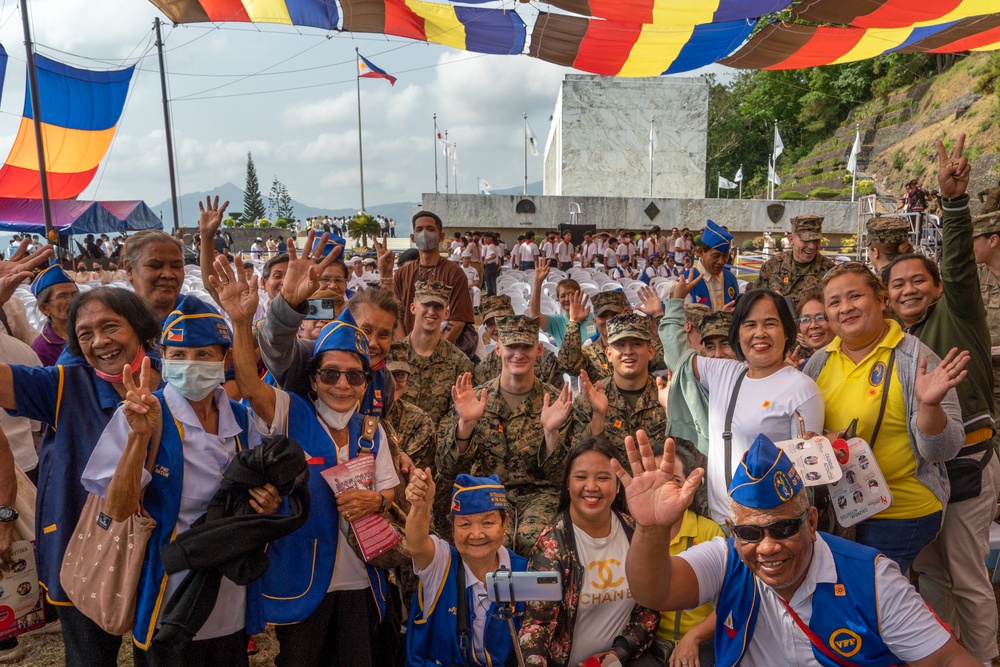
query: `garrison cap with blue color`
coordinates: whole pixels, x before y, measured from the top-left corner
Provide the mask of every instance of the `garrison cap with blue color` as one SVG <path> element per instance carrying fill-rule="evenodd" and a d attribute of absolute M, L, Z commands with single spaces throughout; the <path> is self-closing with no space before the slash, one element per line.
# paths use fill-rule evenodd
<path fill-rule="evenodd" d="M 177 307 L 164 320 L 160 343 L 164 346 L 193 348 L 214 345 L 219 345 L 229 349 L 233 343 L 231 330 L 225 319 L 213 308 L 196 297 L 189 295 L 181 300 Z"/>
<path fill-rule="evenodd" d="M 329 351 L 341 351 L 352 352 L 360 355 L 366 364 L 370 364 L 369 351 L 369 339 L 363 330 L 358 327 L 349 309 L 345 308 L 338 318 L 324 327 L 320 332 L 317 338 L 313 355 L 316 356 Z"/>
<path fill-rule="evenodd" d="M 469 515 L 489 512 L 495 510 L 506 512 L 507 506 L 505 488 L 500 482 L 499 477 L 495 474 L 488 477 L 478 477 L 467 474 L 459 474 L 456 478 L 453 489 L 451 507 L 451 513 L 455 515 Z"/>
<path fill-rule="evenodd" d="M 330 233 L 327 244 L 323 247 L 322 254 L 324 257 L 330 253 L 337 246 L 346 247 L 346 240 L 335 234 Z M 315 251 L 315 250 L 321 242 L 321 234 L 317 234 L 314 240 L 312 250 Z"/>
<path fill-rule="evenodd" d="M 726 253 L 730 252 L 730 247 L 733 237 L 730 233 L 711 220 L 707 220 L 706 225 L 701 234 L 701 238 L 700 242 L 710 248 Z"/>
<path fill-rule="evenodd" d="M 31 285 L 31 292 L 33 296 L 37 297 L 44 289 L 60 283 L 75 283 L 55 261 L 36 276 Z"/>
<path fill-rule="evenodd" d="M 765 435 L 760 433 L 743 457 L 733 476 L 729 492 L 730 497 L 742 506 L 755 509 L 769 509 L 777 507 L 788 501 L 804 487 L 802 481 L 789 457 Z"/>

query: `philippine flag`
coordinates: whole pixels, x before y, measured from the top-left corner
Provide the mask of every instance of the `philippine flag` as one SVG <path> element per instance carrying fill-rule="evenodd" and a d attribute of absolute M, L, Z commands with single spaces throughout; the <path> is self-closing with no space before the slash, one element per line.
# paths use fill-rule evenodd
<path fill-rule="evenodd" d="M 386 72 L 372 63 L 363 56 L 359 56 L 359 78 L 380 78 L 388 80 L 392 86 L 396 81 L 396 77 L 391 76 Z"/>

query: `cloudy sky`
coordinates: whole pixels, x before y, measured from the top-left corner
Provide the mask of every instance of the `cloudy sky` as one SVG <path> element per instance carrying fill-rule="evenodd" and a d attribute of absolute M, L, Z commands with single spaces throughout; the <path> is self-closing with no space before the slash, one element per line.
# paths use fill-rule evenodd
<path fill-rule="evenodd" d="M 270 25 L 206 24 L 164 27 L 180 193 L 208 190 L 227 181 L 243 186 L 247 151 L 252 151 L 265 197 L 275 175 L 287 185 L 292 198 L 310 205 L 334 208 L 359 206 L 355 46 L 372 62 L 399 78 L 394 87 L 378 79 L 361 81 L 367 205 L 419 199 L 420 193 L 434 190 L 433 113 L 458 147 L 460 193 L 475 192 L 479 176 L 496 188 L 518 186 L 523 180 L 523 112 L 543 147 L 560 81 L 569 70 L 523 56 L 485 56 L 397 38 L 374 35 L 327 34 L 317 30 Z M 142 199 L 153 205 L 169 197 L 161 98 L 152 23 L 159 10 L 143 0 L 29 0 L 34 36 L 41 54 L 79 66 L 110 68 L 139 62 L 113 148 L 83 198 Z M 1 0 L 0 5 L 0 40 L 10 56 L 0 107 L 0 151 L 6 151 L 15 137 L 24 101 L 25 60 L 20 17 L 16 0 Z M 541 180 L 541 157 L 529 158 L 529 181 Z M 444 161 L 439 166 L 439 190 L 444 191 Z M 181 211 L 183 220 L 193 220 L 198 212 Z"/>

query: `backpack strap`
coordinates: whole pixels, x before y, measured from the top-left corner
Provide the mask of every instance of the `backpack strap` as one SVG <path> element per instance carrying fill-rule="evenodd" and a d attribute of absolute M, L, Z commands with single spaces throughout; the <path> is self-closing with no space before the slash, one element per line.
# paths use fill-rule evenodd
<path fill-rule="evenodd" d="M 732 392 L 726 414 L 723 435 L 725 450 L 725 468 L 726 490 L 731 486 L 733 475 L 731 463 L 732 443 L 732 422 L 740 389 L 743 382 L 748 372 L 748 367 L 739 374 Z"/>

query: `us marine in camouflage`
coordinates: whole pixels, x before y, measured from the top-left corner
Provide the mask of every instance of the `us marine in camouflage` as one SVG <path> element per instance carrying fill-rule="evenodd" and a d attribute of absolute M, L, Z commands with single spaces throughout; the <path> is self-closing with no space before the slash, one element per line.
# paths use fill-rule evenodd
<path fill-rule="evenodd" d="M 397 398 L 383 418 L 393 426 L 402 450 L 411 458 L 415 467 L 423 469 L 433 465 L 437 447 L 436 423 L 422 409 L 402 398 Z M 405 346 L 400 343 L 392 343 L 386 362 L 386 371 L 392 375 L 396 396 L 403 397 L 411 374 L 411 369 L 406 359 L 407 354 Z"/>
<path fill-rule="evenodd" d="M 648 317 L 633 313 L 614 316 L 606 324 L 608 343 L 607 351 L 613 370 L 613 375 L 597 382 L 591 382 L 585 371 L 581 375 L 582 390 L 574 402 L 573 427 L 574 443 L 590 435 L 603 435 L 618 451 L 618 459 L 628 470 L 628 459 L 624 446 L 625 436 L 633 436 L 637 430 L 643 429 L 652 441 L 661 441 L 665 436 L 667 420 L 665 408 L 659 400 L 657 379 L 649 373 L 648 365 L 653 353 Z"/>
<path fill-rule="evenodd" d="M 414 404 L 425 412 L 438 425 L 451 406 L 451 389 L 459 375 L 473 372 L 473 364 L 465 354 L 441 335 L 441 323 L 449 318 L 448 305 L 452 288 L 442 281 L 427 281 L 416 283 L 414 301 L 408 306 L 415 317 L 413 331 L 401 342 L 406 350 L 406 360 L 411 369 L 406 391 L 402 398 Z"/>
<path fill-rule="evenodd" d="M 865 241 L 868 252 L 868 259 L 875 272 L 879 273 L 897 256 L 911 253 L 915 250 L 909 240 L 910 224 L 906 219 L 893 216 L 875 216 L 866 222 L 866 236 Z"/>
<path fill-rule="evenodd" d="M 974 220 L 973 234 L 974 238 L 973 246 L 976 261 L 979 265 L 978 274 L 983 301 L 986 307 L 987 322 L 991 337 L 992 353 L 992 364 L 994 379 L 994 398 L 995 406 L 1000 406 L 1000 211 L 980 216 Z M 1000 407 L 996 407 L 997 412 L 1000 412 Z"/>
<path fill-rule="evenodd" d="M 496 341 L 498 336 L 498 329 L 495 321 L 500 317 L 514 314 L 509 295 L 504 295 L 483 297 L 481 305 L 481 310 L 485 332 L 490 336 L 491 340 Z M 542 382 L 561 390 L 564 383 L 562 372 L 558 367 L 557 356 L 543 347 L 541 355 L 536 363 L 535 376 Z M 499 376 L 501 372 L 501 361 L 499 353 L 495 348 L 486 358 L 475 366 L 474 375 L 474 385 L 478 387 Z"/>
<path fill-rule="evenodd" d="M 499 345 L 503 361 L 501 376 L 474 390 L 470 373 L 460 377 L 454 388 L 454 407 L 442 426 L 436 466 L 443 480 L 452 480 L 460 473 L 479 475 L 497 474 L 505 487 L 510 510 L 508 540 L 518 554 L 528 555 L 542 529 L 555 517 L 569 445 L 572 403 L 568 385 L 559 393 L 534 377 L 534 366 L 541 349 L 538 339 L 538 319 L 521 316 L 507 316 L 499 318 Z"/>
<path fill-rule="evenodd" d="M 791 240 L 792 248 L 776 255 L 762 265 L 758 279 L 752 287 L 772 290 L 792 298 L 793 302 L 797 302 L 799 296 L 807 292 L 821 287 L 823 277 L 835 264 L 819 252 L 819 247 L 822 237 L 822 217 L 810 214 L 804 214 L 791 219 L 792 233 Z"/>

